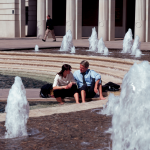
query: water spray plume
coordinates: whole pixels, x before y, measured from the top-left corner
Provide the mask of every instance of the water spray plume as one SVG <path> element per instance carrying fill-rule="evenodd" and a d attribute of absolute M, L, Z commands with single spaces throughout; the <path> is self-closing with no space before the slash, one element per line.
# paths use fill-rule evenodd
<path fill-rule="evenodd" d="M 38 45 L 35 45 L 35 51 L 39 51 L 39 49 Z"/>
<path fill-rule="evenodd" d="M 132 31 L 130 28 L 127 33 L 125 35 L 123 42 L 123 48 L 122 53 L 130 53 L 131 52 L 132 42 L 133 41 L 132 36 Z"/>
<path fill-rule="evenodd" d="M 16 78 L 15 76 L 15 81 L 10 90 L 9 93 L 7 100 L 7 104 L 5 109 L 6 115 L 6 119 L 5 124 L 7 132 L 5 134 L 5 138 L 13 138 L 25 136 L 29 135 L 27 133 L 27 131 L 26 126 L 27 120 L 29 117 L 29 105 L 26 96 L 26 92 L 23 84 L 21 78 L 17 76 Z"/>
<path fill-rule="evenodd" d="M 102 38 L 100 38 L 100 41 L 99 39 L 97 47 L 98 49 L 98 53 L 103 53 L 105 48 L 105 45 Z"/>
<path fill-rule="evenodd" d="M 72 42 L 73 38 L 72 40 L 72 34 L 70 30 L 68 30 L 66 34 L 63 38 L 63 40 L 61 46 L 60 51 L 71 51 L 71 50 L 73 47 L 73 40 Z"/>
<path fill-rule="evenodd" d="M 150 117 L 150 91 L 149 93 L 150 85 L 150 66 L 148 61 L 143 61 L 142 63 L 138 64 L 135 63 L 130 69 L 129 71 L 124 77 L 121 88 L 122 88 L 120 96 L 115 96 L 111 93 L 108 100 L 108 102 L 104 107 L 101 113 L 104 114 L 108 115 L 112 115 L 112 126 L 113 127 L 108 130 L 112 135 L 111 134 L 112 144 L 112 150 L 150 150 Z"/>
<path fill-rule="evenodd" d="M 95 28 L 96 27 L 92 28 L 92 33 L 90 38 L 89 39 L 89 51 L 93 51 L 97 52 L 97 46 L 98 42 L 97 33 Z"/>

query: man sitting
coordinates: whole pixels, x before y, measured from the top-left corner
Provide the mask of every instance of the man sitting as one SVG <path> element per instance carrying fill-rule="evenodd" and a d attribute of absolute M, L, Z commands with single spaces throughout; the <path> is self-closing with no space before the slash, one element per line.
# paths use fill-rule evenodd
<path fill-rule="evenodd" d="M 82 103 L 85 103 L 85 99 L 86 97 L 89 98 L 93 98 L 96 94 L 98 91 L 99 89 L 100 100 L 104 100 L 105 99 L 102 94 L 102 87 L 101 80 L 101 76 L 93 70 L 88 69 L 89 65 L 89 62 L 85 60 L 83 60 L 80 64 L 80 70 L 75 71 L 73 75 L 75 80 L 76 80 L 79 90 L 79 94 L 80 94 L 82 99 Z"/>

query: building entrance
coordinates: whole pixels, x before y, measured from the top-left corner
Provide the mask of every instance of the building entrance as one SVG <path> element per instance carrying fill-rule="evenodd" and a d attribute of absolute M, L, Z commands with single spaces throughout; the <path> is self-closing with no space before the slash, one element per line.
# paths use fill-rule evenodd
<path fill-rule="evenodd" d="M 52 17 L 54 25 L 54 29 L 56 37 L 57 36 L 63 36 L 65 35 L 66 21 L 66 0 L 53 0 L 52 3 Z"/>
<path fill-rule="evenodd" d="M 131 29 L 133 34 L 133 39 L 134 37 L 134 33 L 135 19 L 135 0 L 127 0 L 127 5 L 126 9 L 127 7 L 126 12 L 126 31 L 128 31 L 129 27 Z"/>
<path fill-rule="evenodd" d="M 93 26 L 94 28 L 95 26 L 98 33 L 98 10 L 99 0 L 93 0 L 95 1 L 87 0 L 82 0 L 82 37 L 87 37 L 91 36 Z"/>

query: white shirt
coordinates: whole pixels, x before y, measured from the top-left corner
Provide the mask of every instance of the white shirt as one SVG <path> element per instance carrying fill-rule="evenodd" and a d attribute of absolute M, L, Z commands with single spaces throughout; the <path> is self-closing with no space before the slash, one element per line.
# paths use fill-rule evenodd
<path fill-rule="evenodd" d="M 71 82 L 76 82 L 74 78 L 72 73 L 70 71 L 70 74 L 67 74 L 66 78 L 63 77 L 57 74 L 55 77 L 53 85 L 53 87 L 58 86 L 65 86 L 69 84 Z"/>

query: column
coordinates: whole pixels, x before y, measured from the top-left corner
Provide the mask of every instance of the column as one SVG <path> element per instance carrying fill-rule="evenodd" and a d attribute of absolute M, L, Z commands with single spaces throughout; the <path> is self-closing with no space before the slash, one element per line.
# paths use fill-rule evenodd
<path fill-rule="evenodd" d="M 150 42 L 150 0 L 146 0 L 146 42 Z"/>
<path fill-rule="evenodd" d="M 113 41 L 115 38 L 115 0 L 109 0 L 109 41 Z"/>
<path fill-rule="evenodd" d="M 37 0 L 37 37 L 39 38 L 43 38 L 44 34 L 45 34 L 46 26 L 46 0 Z"/>
<path fill-rule="evenodd" d="M 46 16 L 49 15 L 50 15 L 52 19 L 52 0 L 46 0 Z M 48 38 L 52 38 L 52 35 L 50 34 L 48 34 Z M 47 18 L 46 17 L 46 19 L 47 19 Z"/>
<path fill-rule="evenodd" d="M 19 33 L 19 37 L 25 37 L 25 0 L 19 0 L 19 31 L 20 29 Z"/>
<path fill-rule="evenodd" d="M 71 30 L 73 39 L 75 39 L 75 15 L 76 5 L 75 0 L 66 0 L 66 32 L 69 30 Z"/>
<path fill-rule="evenodd" d="M 82 0 L 76 0 L 76 26 L 75 24 L 76 28 L 76 35 L 75 39 L 81 39 L 82 37 Z"/>
<path fill-rule="evenodd" d="M 145 42 L 146 40 L 146 33 L 145 35 L 146 29 L 146 0 L 136 0 L 135 17 L 135 38 L 137 34 L 138 35 L 140 39 L 141 42 Z"/>
<path fill-rule="evenodd" d="M 98 26 L 98 38 L 100 39 L 102 36 L 103 40 L 104 41 L 108 41 L 109 37 L 109 33 L 108 35 L 109 32 L 108 27 L 109 19 L 108 21 L 109 15 L 109 0 L 99 0 L 99 11 Z"/>

